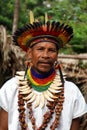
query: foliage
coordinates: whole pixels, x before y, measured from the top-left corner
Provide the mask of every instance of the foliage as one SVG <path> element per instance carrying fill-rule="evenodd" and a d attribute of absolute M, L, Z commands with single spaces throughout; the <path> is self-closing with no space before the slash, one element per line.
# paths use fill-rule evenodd
<path fill-rule="evenodd" d="M 0 25 L 4 25 L 10 32 L 12 28 L 13 15 L 14 7 L 13 9 L 14 5 L 14 1 L 12 0 L 8 1 L 10 0 L 2 0 L 4 1 L 0 1 Z"/>
<path fill-rule="evenodd" d="M 49 10 L 48 11 L 49 15 L 51 19 L 58 20 L 59 18 L 60 22 L 64 21 L 67 25 L 67 23 L 71 25 L 72 26 L 74 31 L 74 35 L 73 40 L 72 39 L 70 46 L 71 44 L 71 48 L 70 51 L 66 49 L 65 51 L 65 49 L 62 51 L 66 53 L 69 52 L 71 51 L 71 53 L 75 52 L 76 53 L 85 53 L 85 52 L 87 53 L 87 27 L 86 28 L 87 20 L 87 1 L 85 0 L 76 0 L 78 1 L 72 0 L 74 1 L 70 0 L 65 0 L 67 1 L 62 0 L 61 2 L 57 1 L 55 5 Z"/>
<path fill-rule="evenodd" d="M 71 45 L 74 51 L 78 53 L 82 53 L 87 52 L 87 35 L 86 37 L 87 32 L 87 28 L 85 24 L 86 23 L 75 23 L 77 24 L 73 24 L 74 32 L 75 35 L 72 42 L 71 41 Z"/>
<path fill-rule="evenodd" d="M 34 13 L 36 19 L 40 20 L 44 20 L 44 16 L 45 12 L 47 12 L 50 20 L 57 20 L 61 22 L 63 21 L 64 22 L 67 24 L 67 23 L 73 27 L 74 31 L 74 35 L 73 39 L 70 43 L 69 50 L 67 50 L 67 45 L 66 47 L 63 51 L 63 53 L 83 53 L 87 52 L 87 26 L 86 28 L 87 20 L 87 0 L 53 0 L 55 1 L 49 0 L 34 0 L 36 1 L 30 0 L 21 0 L 20 3 L 19 19 L 19 23 L 18 27 L 20 27 L 24 25 L 24 24 L 29 22 L 29 10 L 32 10 Z M 13 19 L 14 8 L 15 0 L 4 0 L 0 2 L 0 24 L 3 24 L 7 29 L 11 34 L 12 29 L 12 25 Z"/>
<path fill-rule="evenodd" d="M 79 67 L 86 70 L 87 68 L 87 63 L 83 63 L 83 61 L 81 59 L 78 64 Z"/>

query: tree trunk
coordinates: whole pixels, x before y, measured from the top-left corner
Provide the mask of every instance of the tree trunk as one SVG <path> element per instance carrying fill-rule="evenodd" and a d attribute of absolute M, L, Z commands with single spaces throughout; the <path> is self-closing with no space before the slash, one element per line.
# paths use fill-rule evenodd
<path fill-rule="evenodd" d="M 15 0 L 15 5 L 14 12 L 13 25 L 12 30 L 12 34 L 16 31 L 18 24 L 19 12 L 20 0 Z"/>

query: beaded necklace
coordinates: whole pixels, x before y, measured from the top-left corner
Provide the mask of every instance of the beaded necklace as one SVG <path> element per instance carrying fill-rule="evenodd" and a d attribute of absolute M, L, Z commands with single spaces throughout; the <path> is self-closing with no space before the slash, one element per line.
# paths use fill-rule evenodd
<path fill-rule="evenodd" d="M 46 104 L 46 106 L 47 106 L 49 110 L 45 113 L 43 117 L 43 121 L 40 127 L 38 128 L 36 125 L 36 121 L 33 113 L 32 106 L 32 102 L 36 101 L 36 100 L 39 101 L 39 100 L 36 99 L 36 96 L 34 92 L 33 91 L 34 87 L 33 89 L 31 83 L 28 79 L 27 81 L 27 76 L 24 80 L 24 72 L 17 72 L 17 75 L 16 73 L 18 80 L 19 78 L 19 88 L 18 103 L 19 109 L 18 107 L 19 115 L 19 120 L 21 128 L 21 130 L 27 130 L 28 125 L 27 124 L 25 120 L 25 102 L 27 103 L 27 107 L 29 110 L 29 116 L 28 116 L 31 121 L 33 130 L 43 130 L 41 129 L 45 130 L 45 129 L 50 121 L 52 117 L 52 116 L 55 112 L 55 118 L 51 125 L 50 124 L 50 129 L 53 130 L 58 127 L 60 115 L 61 115 L 61 112 L 63 108 L 64 96 L 64 89 L 63 84 L 57 82 L 60 81 L 60 76 L 56 74 L 56 75 L 53 81 L 49 86 L 50 86 L 47 90 L 43 91 L 40 98 L 41 98 L 41 102 L 38 104 L 36 104 L 36 107 L 39 107 L 37 106 L 41 104 L 40 103 L 43 102 L 42 106 L 42 110 Z M 47 104 L 45 103 L 47 102 Z M 45 101 L 46 99 L 46 102 Z"/>
<path fill-rule="evenodd" d="M 51 71 L 47 73 L 42 75 L 41 74 L 37 74 L 33 69 L 32 67 L 31 69 L 29 68 L 27 72 L 27 78 L 30 82 L 32 84 L 32 88 L 36 90 L 37 91 L 41 92 L 48 89 L 50 85 L 55 77 L 56 73 L 54 69 L 53 68 L 50 70 Z"/>

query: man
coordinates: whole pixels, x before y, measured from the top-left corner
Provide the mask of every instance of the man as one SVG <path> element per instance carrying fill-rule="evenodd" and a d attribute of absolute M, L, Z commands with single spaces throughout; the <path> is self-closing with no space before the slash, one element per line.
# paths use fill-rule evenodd
<path fill-rule="evenodd" d="M 17 72 L 15 77 L 6 82 L 0 91 L 0 105 L 2 109 L 1 108 L 0 115 L 0 130 L 55 130 L 79 130 L 79 118 L 84 114 L 87 112 L 87 109 L 85 101 L 81 93 L 77 87 L 76 85 L 71 82 L 66 81 L 63 76 L 60 66 L 57 64 L 58 54 L 59 49 L 63 47 L 68 41 L 70 41 L 73 35 L 73 31 L 72 28 L 67 25 L 61 24 L 58 22 L 48 22 L 45 24 L 40 23 L 42 22 L 36 22 L 32 24 L 29 24 L 20 29 L 18 29 L 15 33 L 13 37 L 15 43 L 20 46 L 23 50 L 27 52 L 27 54 L 29 61 L 27 65 L 27 70 L 26 72 L 22 71 Z"/>

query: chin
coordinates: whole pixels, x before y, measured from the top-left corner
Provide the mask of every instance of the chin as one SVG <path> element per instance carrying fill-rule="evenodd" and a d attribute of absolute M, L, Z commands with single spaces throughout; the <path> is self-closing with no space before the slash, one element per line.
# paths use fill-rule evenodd
<path fill-rule="evenodd" d="M 50 71 L 51 67 L 39 67 L 37 68 L 33 67 L 36 72 L 42 74 L 42 73 L 46 73 Z"/>
<path fill-rule="evenodd" d="M 50 69 L 39 69 L 38 72 L 41 73 L 46 73 L 50 71 Z"/>

